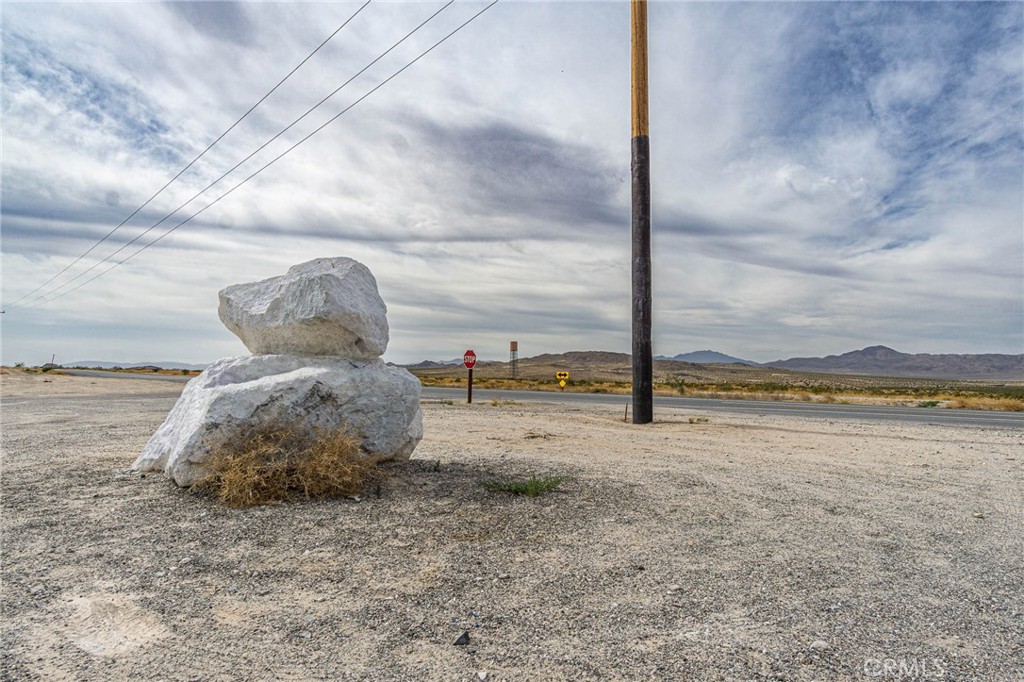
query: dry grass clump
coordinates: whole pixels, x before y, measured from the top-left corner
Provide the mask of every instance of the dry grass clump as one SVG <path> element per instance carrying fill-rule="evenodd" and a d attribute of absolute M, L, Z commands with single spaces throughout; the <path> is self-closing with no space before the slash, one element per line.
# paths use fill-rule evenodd
<path fill-rule="evenodd" d="M 949 402 L 949 407 L 955 409 L 972 409 L 1001 411 L 1024 412 L 1024 401 L 1011 398 L 965 397 L 967 398 L 958 398 Z"/>
<path fill-rule="evenodd" d="M 210 475 L 194 487 L 212 493 L 218 501 L 226 506 L 240 508 L 288 500 L 298 495 L 313 498 L 353 495 L 359 493 L 368 482 L 379 480 L 380 468 L 363 456 L 358 441 L 340 430 L 322 430 L 309 431 L 300 427 L 277 425 L 256 430 L 247 430 L 225 439 L 220 446 L 212 450 L 205 464 Z"/>

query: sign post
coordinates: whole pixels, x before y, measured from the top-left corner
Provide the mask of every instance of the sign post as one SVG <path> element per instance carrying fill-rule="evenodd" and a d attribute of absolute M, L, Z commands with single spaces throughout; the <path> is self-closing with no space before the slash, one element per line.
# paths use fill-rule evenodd
<path fill-rule="evenodd" d="M 464 364 L 468 371 L 467 398 L 467 403 L 472 404 L 472 393 L 473 369 L 477 361 L 477 356 L 473 350 L 467 350 L 464 354 Z"/>
<path fill-rule="evenodd" d="M 559 381 L 560 388 L 563 392 L 566 385 L 566 380 L 568 380 L 570 376 L 569 371 L 560 371 L 556 373 L 556 377 Z"/>

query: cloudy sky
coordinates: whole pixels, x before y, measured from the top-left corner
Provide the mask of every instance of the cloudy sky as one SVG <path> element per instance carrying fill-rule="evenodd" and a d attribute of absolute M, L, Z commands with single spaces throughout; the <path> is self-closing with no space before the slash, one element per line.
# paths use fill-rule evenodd
<path fill-rule="evenodd" d="M 452 359 L 471 347 L 483 358 L 505 359 L 510 339 L 519 340 L 521 356 L 572 350 L 629 351 L 629 8 L 627 3 L 524 3 L 505 0 L 242 187 L 124 264 L 76 289 L 208 204 L 356 100 L 485 6 L 458 1 L 320 107 L 174 216 L 140 235 L 271 138 L 444 5 L 424 2 L 372 2 L 246 119 L 135 217 L 51 283 L 25 297 L 88 250 L 165 184 L 361 6 L 353 3 L 2 3 L 2 279 L 3 363 L 84 360 L 207 362 L 247 351 L 216 317 L 219 289 L 280 274 L 291 265 L 321 256 L 351 256 L 371 267 L 389 309 L 391 343 L 386 360 Z M 882 2 L 664 2 L 649 6 L 655 354 L 710 348 L 754 360 L 837 353 L 880 343 L 908 352 L 1024 353 L 1024 3 Z"/>

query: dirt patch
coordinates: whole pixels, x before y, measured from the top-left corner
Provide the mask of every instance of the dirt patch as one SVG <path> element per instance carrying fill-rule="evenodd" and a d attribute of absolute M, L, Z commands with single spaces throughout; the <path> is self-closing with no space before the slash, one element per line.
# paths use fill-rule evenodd
<path fill-rule="evenodd" d="M 952 679 L 1016 680 L 1024 657 L 1024 477 L 1021 430 L 714 415 L 682 410 L 658 411 L 658 423 L 642 427 L 624 424 L 620 409 L 532 404 L 424 405 L 426 436 L 410 463 L 388 466 L 389 478 L 367 497 L 231 510 L 171 484 L 161 475 L 134 474 L 129 465 L 172 406 L 181 384 L 77 377 L 16 383 L 3 376 L 3 511 L 2 678 L 11 680 L 460 679 L 514 679 L 861 680 L 900 662 Z M 565 476 L 556 491 L 533 499 L 485 490 L 484 481 L 533 475 Z M 466 631 L 469 644 L 453 644 Z"/>

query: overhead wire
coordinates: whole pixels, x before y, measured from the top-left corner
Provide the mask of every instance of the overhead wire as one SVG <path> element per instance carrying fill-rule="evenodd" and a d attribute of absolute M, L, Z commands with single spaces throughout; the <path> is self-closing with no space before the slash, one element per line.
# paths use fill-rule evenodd
<path fill-rule="evenodd" d="M 75 291 L 104 275 L 141 253 L 216 204 L 257 176 L 299 146 L 315 135 L 409 68 L 487 11 L 500 1 L 493 0 L 490 3 L 387 78 L 267 163 L 208 204 L 170 228 L 153 240 L 109 267 L 71 289 L 40 303 L 34 303 L 27 307 L 33 307 L 49 303 Z"/>
<path fill-rule="evenodd" d="M 20 302 L 28 298 L 54 281 L 78 263 L 90 253 L 106 241 L 201 159 L 217 144 L 246 118 L 329 42 L 373 1 L 367 0 L 311 52 L 293 68 L 275 85 L 196 156 L 183 168 L 135 210 L 73 261 L 49 279 L 4 307 L 17 307 Z"/>
<path fill-rule="evenodd" d="M 344 88 L 399 46 L 453 4 L 455 0 L 450 1 L 429 16 L 356 73 L 293 121 L 254 150 L 217 178 L 155 223 L 116 250 L 77 275 L 54 289 L 39 296 L 20 307 L 29 308 L 54 300 L 65 294 L 53 295 L 110 260 L 162 224 L 209 190 L 329 100 Z M 63 293 L 76 290 L 81 287 L 75 287 Z M 93 281 L 95 277 L 87 280 L 83 284 Z M 102 271 L 105 275 L 112 268 Z"/>

